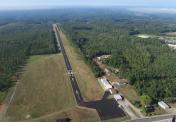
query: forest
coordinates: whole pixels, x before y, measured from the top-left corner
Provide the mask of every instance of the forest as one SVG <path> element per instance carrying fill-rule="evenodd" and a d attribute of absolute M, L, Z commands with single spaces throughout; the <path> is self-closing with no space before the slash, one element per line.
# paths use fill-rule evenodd
<path fill-rule="evenodd" d="M 117 75 L 121 77 L 125 78 L 129 80 L 131 85 L 133 85 L 141 96 L 149 96 L 151 100 L 151 103 L 156 103 L 161 100 L 164 100 L 168 102 L 176 102 L 176 62 L 176 51 L 170 48 L 163 42 L 156 38 L 152 38 L 144 39 L 136 37 L 135 34 L 151 34 L 162 35 L 166 32 L 172 32 L 176 30 L 175 18 L 169 17 L 166 20 L 167 16 L 151 15 L 138 16 L 134 13 L 124 13 L 116 14 L 119 12 L 111 12 L 111 14 L 101 15 L 100 13 L 96 16 L 86 16 L 76 17 L 71 21 L 62 21 L 62 27 L 83 55 L 85 60 L 89 62 L 89 64 L 93 64 L 93 58 L 100 55 L 105 54 L 111 54 L 113 58 L 107 59 L 105 63 L 109 65 L 119 69 L 120 71 Z M 103 73 L 99 68 L 95 68 L 96 64 L 91 67 L 93 72 L 96 72 L 95 76 L 100 77 Z"/>
<path fill-rule="evenodd" d="M 169 48 L 166 44 L 155 38 L 142 39 L 135 36 L 137 34 L 149 34 L 162 35 L 166 32 L 172 32 L 176 31 L 176 17 L 170 15 L 150 14 L 140 14 L 122 9 L 108 8 L 63 8 L 61 9 L 28 11 L 18 12 L 17 11 L 0 13 L 0 68 L 0 91 L 3 92 L 7 90 L 13 83 L 14 79 L 14 75 L 22 66 L 26 64 L 26 59 L 31 55 L 55 53 L 59 50 L 55 50 L 55 41 L 51 26 L 52 23 L 59 23 L 66 34 L 68 38 L 70 38 L 75 45 L 83 55 L 85 61 L 91 68 L 96 77 L 102 76 L 103 72 L 92 59 L 95 57 L 104 54 L 110 54 L 113 56 L 104 63 L 119 69 L 120 71 L 117 75 L 129 80 L 131 85 L 133 85 L 141 96 L 148 95 L 152 102 L 150 103 L 155 103 L 160 100 L 164 100 L 170 102 L 175 102 L 176 100 L 176 56 L 176 51 Z"/>
<path fill-rule="evenodd" d="M 54 36 L 53 35 L 52 26 L 47 24 L 33 24 L 25 22 L 13 22 L 15 23 L 10 23 L 1 25 L 0 28 L 0 91 L 2 95 L 0 100 L 3 100 L 3 94 L 7 92 L 10 87 L 18 80 L 18 72 L 22 72 L 21 71 L 24 65 L 26 65 L 26 59 L 27 59 L 32 55 L 48 54 L 52 53 L 56 53 L 57 51 L 55 48 Z"/>

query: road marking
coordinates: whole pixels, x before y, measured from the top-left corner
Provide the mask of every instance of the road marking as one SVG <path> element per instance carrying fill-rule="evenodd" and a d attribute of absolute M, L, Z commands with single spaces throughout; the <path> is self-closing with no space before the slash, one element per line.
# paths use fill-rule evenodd
<path fill-rule="evenodd" d="M 76 89 L 76 94 L 78 94 L 78 91 Z"/>
<path fill-rule="evenodd" d="M 77 89 L 76 92 L 76 93 L 80 101 L 80 98 L 81 100 L 79 93 Z"/>

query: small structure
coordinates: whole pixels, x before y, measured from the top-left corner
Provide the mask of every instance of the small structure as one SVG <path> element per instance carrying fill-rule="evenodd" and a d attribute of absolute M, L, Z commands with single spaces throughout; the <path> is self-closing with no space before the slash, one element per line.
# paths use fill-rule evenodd
<path fill-rule="evenodd" d="M 101 60 L 101 56 L 97 57 L 98 60 L 100 61 Z"/>
<path fill-rule="evenodd" d="M 112 87 L 112 86 L 106 78 L 101 78 L 100 81 L 101 84 L 105 91 L 106 90 L 113 88 Z"/>
<path fill-rule="evenodd" d="M 97 58 L 98 60 L 110 58 L 112 56 L 110 55 L 101 55 L 103 56 L 98 56 Z"/>
<path fill-rule="evenodd" d="M 117 94 L 118 91 L 113 88 L 109 89 L 110 94 Z"/>
<path fill-rule="evenodd" d="M 69 118 L 60 118 L 55 121 L 56 122 L 70 122 L 72 120 Z"/>
<path fill-rule="evenodd" d="M 162 108 L 165 109 L 169 109 L 169 107 L 164 101 L 160 101 L 159 103 L 158 101 L 158 105 Z"/>
<path fill-rule="evenodd" d="M 117 82 L 118 87 L 119 86 L 123 86 L 129 84 L 126 82 Z"/>
<path fill-rule="evenodd" d="M 119 73 L 119 69 L 115 68 L 114 71 L 115 73 Z"/>
<path fill-rule="evenodd" d="M 143 34 L 139 34 L 136 36 L 142 38 L 146 39 L 150 37 L 149 35 Z"/>
<path fill-rule="evenodd" d="M 116 101 L 123 100 L 123 97 L 119 94 L 114 94 L 113 96 Z"/>
<path fill-rule="evenodd" d="M 101 57 L 104 59 L 110 58 L 112 56 L 110 55 L 102 55 Z"/>
<path fill-rule="evenodd" d="M 106 68 L 105 67 L 104 72 L 108 75 L 106 76 L 110 76 L 110 71 Z"/>
<path fill-rule="evenodd" d="M 128 80 L 124 79 L 120 79 L 122 80 L 117 81 L 117 85 L 120 86 L 127 85 L 129 83 Z"/>
<path fill-rule="evenodd" d="M 173 49 L 176 49 L 176 45 L 174 44 L 169 44 L 167 45 Z"/>
<path fill-rule="evenodd" d="M 99 57 L 97 57 L 98 60 L 102 60 L 101 59 L 100 55 Z"/>

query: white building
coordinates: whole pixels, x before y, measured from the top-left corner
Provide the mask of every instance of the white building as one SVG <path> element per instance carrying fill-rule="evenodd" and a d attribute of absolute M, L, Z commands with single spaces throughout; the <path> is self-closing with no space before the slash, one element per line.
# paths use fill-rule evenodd
<path fill-rule="evenodd" d="M 105 67 L 104 71 L 108 77 L 109 75 L 110 77 L 110 71 L 106 68 Z"/>
<path fill-rule="evenodd" d="M 113 96 L 116 101 L 123 100 L 122 96 L 119 94 L 114 94 Z"/>
<path fill-rule="evenodd" d="M 118 87 L 119 86 L 123 86 L 129 84 L 126 82 L 119 82 L 121 81 L 117 82 Z"/>
<path fill-rule="evenodd" d="M 101 60 L 101 57 L 97 57 L 98 60 Z"/>
<path fill-rule="evenodd" d="M 112 88 L 110 89 L 109 90 L 110 94 L 117 94 L 117 90 L 116 90 Z"/>
<path fill-rule="evenodd" d="M 169 107 L 164 101 L 160 101 L 159 103 L 158 101 L 158 104 L 161 108 L 166 109 L 170 108 Z"/>
<path fill-rule="evenodd" d="M 101 57 L 104 59 L 110 58 L 112 56 L 110 55 L 102 55 Z"/>
<path fill-rule="evenodd" d="M 174 49 L 176 49 L 176 45 L 172 44 L 168 44 L 168 46 Z"/>
<path fill-rule="evenodd" d="M 102 86 L 104 89 L 105 90 L 111 89 L 112 87 L 112 86 L 106 78 L 102 78 L 101 80 L 100 78 L 100 82 Z"/>
<path fill-rule="evenodd" d="M 98 60 L 110 58 L 112 56 L 110 55 L 101 55 L 103 56 L 98 56 L 97 58 Z"/>
<path fill-rule="evenodd" d="M 137 37 L 138 37 L 146 39 L 150 37 L 149 35 L 142 34 L 138 34 Z"/>

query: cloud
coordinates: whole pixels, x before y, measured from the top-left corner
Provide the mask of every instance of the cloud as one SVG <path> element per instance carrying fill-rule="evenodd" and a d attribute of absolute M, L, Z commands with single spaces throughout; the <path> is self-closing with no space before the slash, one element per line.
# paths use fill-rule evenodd
<path fill-rule="evenodd" d="M 159 13 L 172 14 L 176 14 L 176 8 L 130 8 L 129 10 L 137 12 L 148 13 Z"/>

